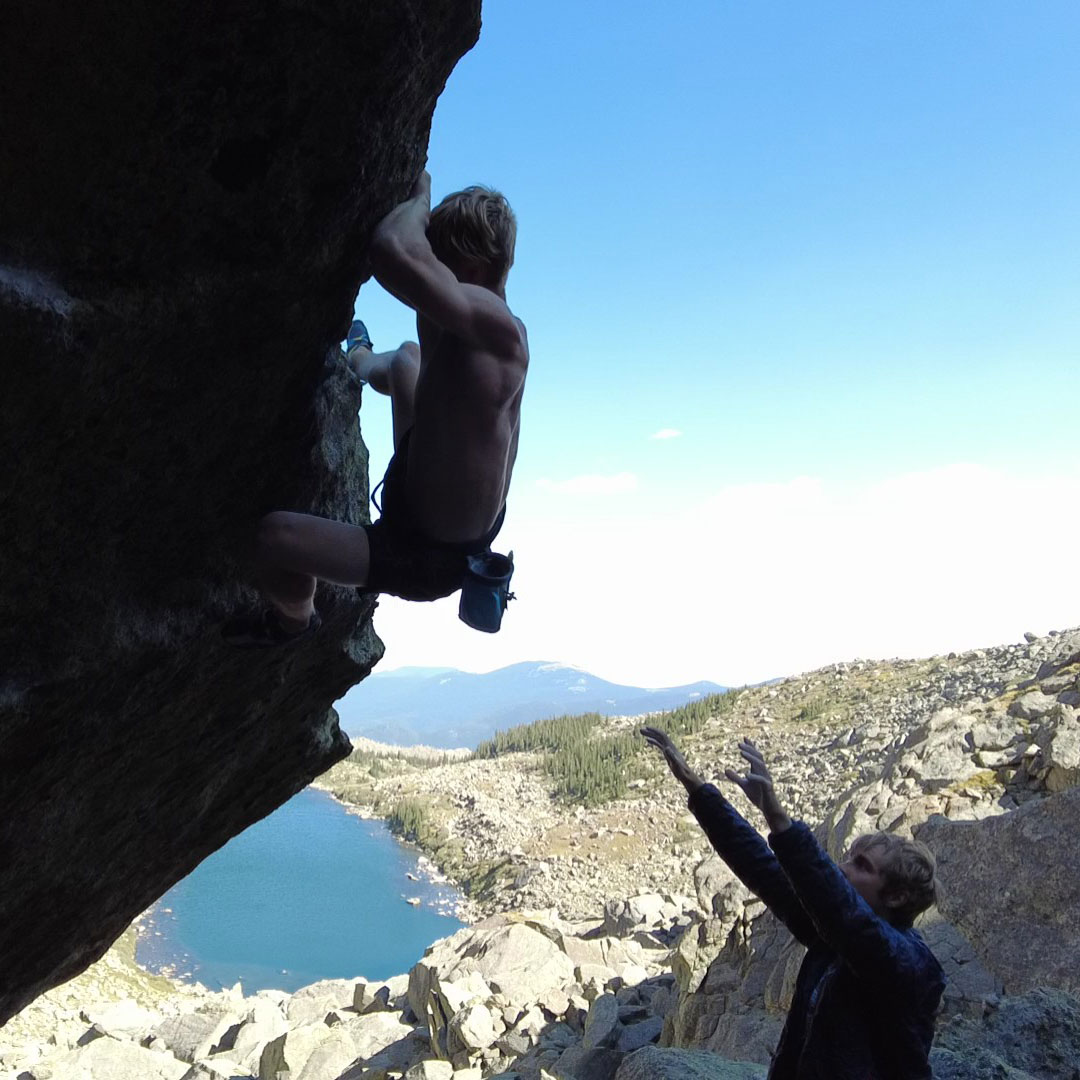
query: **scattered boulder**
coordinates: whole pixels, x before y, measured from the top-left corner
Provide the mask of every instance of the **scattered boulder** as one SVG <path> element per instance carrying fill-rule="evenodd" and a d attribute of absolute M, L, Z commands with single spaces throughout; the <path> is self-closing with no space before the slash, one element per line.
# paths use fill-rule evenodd
<path fill-rule="evenodd" d="M 636 1022 L 623 1027 L 618 1034 L 616 1044 L 617 1049 L 624 1052 L 632 1052 L 658 1041 L 663 1030 L 663 1018 L 659 1016 L 648 1016 Z"/>
<path fill-rule="evenodd" d="M 288 1029 L 288 1023 L 282 1009 L 272 1001 L 266 998 L 255 997 L 245 1018 L 238 1027 L 230 1042 L 223 1040 L 223 1044 L 238 1061 L 255 1064 L 253 1071 L 258 1072 L 258 1059 L 264 1046 L 280 1036 Z"/>
<path fill-rule="evenodd" d="M 381 1074 L 399 1074 L 431 1055 L 430 1045 L 426 1029 L 411 1027 L 404 1023 L 397 1030 L 398 1036 L 371 1054 L 372 1042 L 364 1047 L 371 1056 L 366 1056 L 361 1052 L 347 1074 L 342 1074 L 341 1080 L 354 1080 L 358 1075 L 366 1080 L 379 1080 Z M 394 1032 L 384 1027 L 382 1037 L 393 1037 Z"/>
<path fill-rule="evenodd" d="M 408 974 L 401 974 L 379 983 L 371 983 L 361 980 L 355 984 L 352 1005 L 355 1010 L 362 1013 L 377 1011 L 398 1011 L 408 1006 Z"/>
<path fill-rule="evenodd" d="M 386 1012 L 374 1012 L 350 1019 L 341 1025 L 348 1033 L 355 1047 L 355 1057 L 372 1058 L 389 1047 L 413 1036 L 414 1030 L 412 1025 L 405 1023 L 395 1014 Z"/>
<path fill-rule="evenodd" d="M 346 1027 L 339 1025 L 327 1029 L 327 1034 L 313 1049 L 298 1073 L 294 1070 L 289 1079 L 296 1075 L 297 1080 L 336 1080 L 357 1057 L 357 1047 Z"/>
<path fill-rule="evenodd" d="M 335 979 L 320 981 L 300 989 L 290 996 L 287 1006 L 287 1017 L 290 1024 L 295 1025 L 323 1020 L 329 1012 L 352 1006 L 354 1001 L 354 988 L 356 984 L 354 980 Z"/>
<path fill-rule="evenodd" d="M 329 1035 L 329 1030 L 322 1024 L 309 1024 L 302 1027 L 289 1029 L 265 1045 L 261 1052 L 258 1073 L 259 1080 L 277 1080 L 278 1073 L 286 1071 L 299 1075 L 311 1054 L 320 1041 Z"/>
<path fill-rule="evenodd" d="M 489 1048 L 505 1029 L 500 1019 L 498 1026 L 487 1008 L 479 1003 L 464 1007 L 453 1015 L 449 1023 L 447 1049 L 451 1056 L 463 1051 L 468 1054 Z"/>
<path fill-rule="evenodd" d="M 84 1012 L 81 1016 L 96 1030 L 102 1034 L 118 1038 L 125 1038 L 137 1041 L 144 1033 L 149 1031 L 162 1022 L 163 1018 L 159 1013 L 143 1007 L 132 999 L 127 999 L 98 1008 L 93 1008 Z"/>
<path fill-rule="evenodd" d="M 618 1039 L 621 1026 L 619 1016 L 619 1006 L 616 997 L 611 994 L 603 994 L 595 999 L 590 1006 L 584 1029 L 582 1044 L 586 1049 L 597 1047 L 614 1047 Z"/>
<path fill-rule="evenodd" d="M 237 1080 L 241 1078 L 245 1080 L 251 1075 L 244 1066 L 226 1056 L 217 1055 L 213 1057 L 195 1062 L 180 1080 Z"/>
<path fill-rule="evenodd" d="M 61 1057 L 40 1073 L 42 1080 L 47 1076 L 49 1080 L 181 1080 L 189 1070 L 189 1066 L 171 1055 L 143 1048 L 135 1043 L 105 1037 L 97 1039 Z"/>
<path fill-rule="evenodd" d="M 752 895 L 719 856 L 714 854 L 701 861 L 694 870 L 694 879 L 698 902 L 702 910 L 710 912 L 713 917 L 730 926 L 741 913 L 744 906 Z"/>
<path fill-rule="evenodd" d="M 208 1056 L 226 1033 L 237 1021 L 232 1007 L 215 1003 L 164 1021 L 152 1029 L 150 1034 L 162 1043 L 179 1060 L 192 1063 L 197 1059 Z"/>
<path fill-rule="evenodd" d="M 450 1022 L 465 1002 L 498 994 L 504 1006 L 525 1008 L 550 991 L 560 989 L 573 982 L 574 970 L 571 962 L 550 937 L 519 921 L 495 919 L 473 928 L 468 928 L 431 946 L 409 975 L 408 997 L 414 1013 L 428 1026 L 433 1050 L 439 1056 L 448 1057 L 448 1030 Z"/>
<path fill-rule="evenodd" d="M 558 1080 L 613 1080 L 623 1060 L 625 1055 L 612 1049 L 597 1047 L 589 1048 L 579 1046 L 566 1049 L 550 1068 L 550 1075 Z"/>
<path fill-rule="evenodd" d="M 1030 690 L 1014 700 L 1008 708 L 1009 715 L 1025 720 L 1031 720 L 1036 719 L 1048 712 L 1055 705 L 1055 698 L 1038 690 Z"/>
<path fill-rule="evenodd" d="M 617 937 L 629 935 L 637 928 L 659 925 L 665 919 L 665 909 L 674 914 L 662 895 L 653 893 L 633 896 L 623 900 L 609 900 L 604 906 L 604 930 L 608 935 Z"/>
<path fill-rule="evenodd" d="M 1054 793 L 1063 791 L 1080 783 L 1080 710 L 1061 704 L 1055 704 L 1043 719 L 1044 723 L 1035 740 L 1041 751 L 1041 760 L 1038 765 L 1040 779 L 1044 782 L 1047 790 Z"/>
<path fill-rule="evenodd" d="M 449 1062 L 441 1060 L 427 1060 L 412 1067 L 404 1075 L 404 1080 L 453 1080 L 457 1075 Z"/>

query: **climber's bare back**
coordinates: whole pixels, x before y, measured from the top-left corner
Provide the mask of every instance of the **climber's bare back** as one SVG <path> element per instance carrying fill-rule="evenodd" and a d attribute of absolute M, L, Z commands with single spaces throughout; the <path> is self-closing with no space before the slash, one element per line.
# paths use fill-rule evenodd
<path fill-rule="evenodd" d="M 421 362 L 416 389 L 414 422 L 410 439 L 407 483 L 410 506 L 418 524 L 435 540 L 464 543 L 488 532 L 505 503 L 517 451 L 522 396 L 529 357 L 525 329 L 496 294 L 478 285 L 457 284 L 462 290 L 483 290 L 489 296 L 481 301 L 501 306 L 517 334 L 504 334 L 483 345 L 465 341 L 418 315 Z"/>

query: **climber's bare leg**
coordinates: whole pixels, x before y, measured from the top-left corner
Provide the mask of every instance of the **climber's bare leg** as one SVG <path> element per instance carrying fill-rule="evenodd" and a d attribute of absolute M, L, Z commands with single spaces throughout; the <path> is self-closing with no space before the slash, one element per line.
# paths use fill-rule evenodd
<path fill-rule="evenodd" d="M 389 370 L 390 362 L 396 355 L 398 350 L 377 353 L 360 344 L 353 346 L 346 354 L 347 362 L 356 375 L 381 394 L 389 394 Z"/>
<path fill-rule="evenodd" d="M 278 611 L 283 629 L 300 633 L 307 628 L 314 610 L 313 601 L 317 579 L 349 587 L 366 584 L 370 562 L 370 553 L 366 532 L 360 527 L 309 515 L 277 510 L 265 516 L 260 522 L 256 533 L 254 558 L 257 584 L 265 597 Z"/>
<path fill-rule="evenodd" d="M 391 397 L 395 449 L 406 431 L 412 427 L 415 413 L 415 393 L 420 364 L 419 346 L 412 342 L 404 342 L 398 349 L 387 352 L 377 353 L 358 344 L 348 351 L 347 359 L 356 374 L 378 392 Z"/>

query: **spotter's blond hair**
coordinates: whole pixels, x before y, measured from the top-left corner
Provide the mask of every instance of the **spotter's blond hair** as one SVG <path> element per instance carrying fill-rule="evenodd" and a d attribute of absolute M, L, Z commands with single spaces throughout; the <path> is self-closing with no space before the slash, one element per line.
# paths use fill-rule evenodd
<path fill-rule="evenodd" d="M 931 906 L 937 899 L 936 864 L 933 854 L 924 844 L 884 832 L 875 832 L 860 836 L 852 842 L 849 852 L 850 858 L 870 850 L 880 850 L 883 856 L 879 865 L 884 878 L 886 895 L 902 893 L 908 898 L 903 905 L 891 908 L 892 919 L 896 924 L 910 925 L 916 917 Z"/>

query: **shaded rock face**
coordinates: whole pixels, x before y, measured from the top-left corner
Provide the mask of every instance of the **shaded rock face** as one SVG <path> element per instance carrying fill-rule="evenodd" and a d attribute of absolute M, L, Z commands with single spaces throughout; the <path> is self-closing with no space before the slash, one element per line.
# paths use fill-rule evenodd
<path fill-rule="evenodd" d="M 1075 835 L 1080 802 L 1080 786 L 1026 805 L 1011 814 L 978 822 L 954 822 L 936 815 L 918 830 L 919 839 L 931 846 L 937 856 L 940 887 L 939 909 L 973 942 L 982 959 L 1000 973 L 1007 992 L 1018 993 L 1049 986 L 1075 993 L 1080 992 L 1080 872 Z"/>
<path fill-rule="evenodd" d="M 321 589 L 324 626 L 312 644 L 276 655 L 232 653 L 217 638 L 219 621 L 251 592 L 242 586 L 242 554 L 258 516 L 272 508 L 308 511 L 355 522 L 367 521 L 366 457 L 355 419 L 360 394 L 336 347 L 347 326 L 373 224 L 407 192 L 422 164 L 434 103 L 456 61 L 477 39 L 480 0 L 273 5 L 237 0 L 198 12 L 173 0 L 122 6 L 90 1 L 14 11 L 0 46 L 0 186 L 0 328 L 5 386 L 0 402 L 0 855 L 0 1020 L 100 956 L 131 918 L 233 835 L 272 810 L 349 750 L 330 704 L 371 669 L 382 649 L 369 624 L 373 604 L 349 589 Z"/>
<path fill-rule="evenodd" d="M 1043 988 L 1013 997 L 992 1000 L 980 1018 L 956 1017 L 939 1030 L 931 1060 L 936 1080 L 1071 1080 L 1076 1077 L 1080 1055 L 1080 1000 L 1059 991 Z"/>

